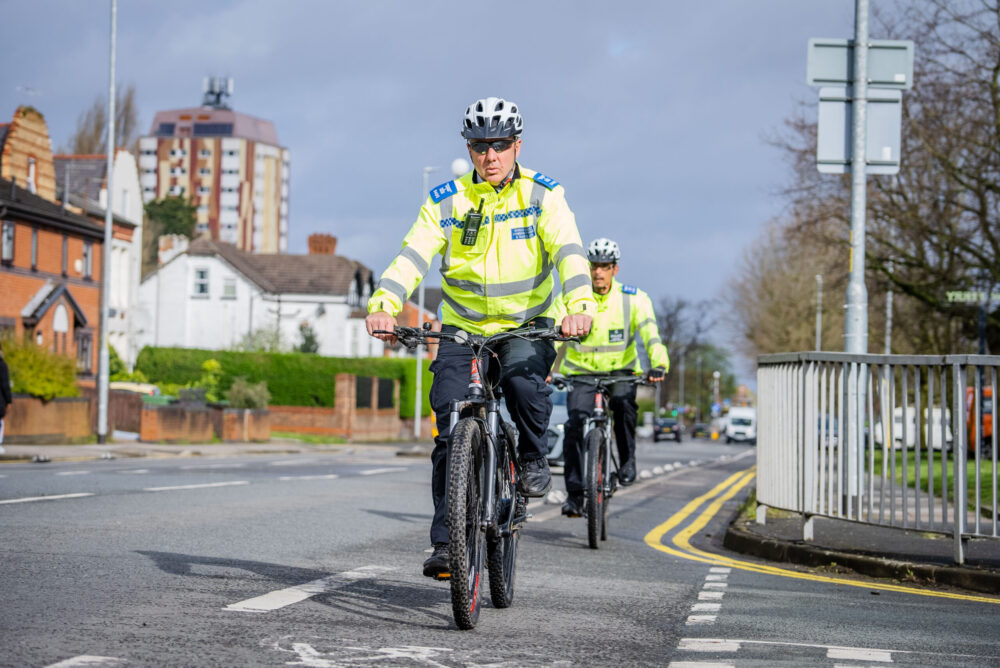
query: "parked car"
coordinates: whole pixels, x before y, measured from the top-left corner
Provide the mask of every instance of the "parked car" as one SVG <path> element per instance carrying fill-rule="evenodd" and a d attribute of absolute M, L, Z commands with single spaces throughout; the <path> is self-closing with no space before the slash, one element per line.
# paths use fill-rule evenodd
<path fill-rule="evenodd" d="M 568 419 L 567 400 L 567 391 L 554 388 L 551 397 L 553 407 L 546 433 L 548 448 L 547 460 L 550 466 L 564 466 L 563 446 L 565 427 L 565 423 Z M 507 409 L 505 401 L 501 400 L 501 417 L 508 422 L 513 422 Z"/>
<path fill-rule="evenodd" d="M 697 438 L 710 438 L 710 430 L 707 424 L 702 422 L 695 422 L 692 428 L 692 437 Z"/>
<path fill-rule="evenodd" d="M 923 408 L 922 430 L 923 434 L 921 448 L 926 447 L 927 443 L 931 443 L 934 450 L 942 450 L 942 429 L 944 433 L 944 445 L 947 450 L 951 450 L 953 443 L 953 435 L 951 427 L 951 410 L 946 408 L 935 407 L 929 412 L 927 408 Z M 893 447 L 900 450 L 903 446 L 904 418 L 904 409 L 901 405 L 894 408 L 891 430 L 893 437 Z M 906 405 L 906 448 L 914 448 L 917 438 L 917 413 L 914 405 Z M 881 445 L 885 439 L 882 421 L 878 420 L 874 426 L 874 441 Z M 928 435 L 928 425 L 932 427 Z"/>
<path fill-rule="evenodd" d="M 681 443 L 683 427 L 676 419 L 670 418 L 658 418 L 656 422 L 653 433 L 654 443 L 662 439 L 672 439 Z"/>

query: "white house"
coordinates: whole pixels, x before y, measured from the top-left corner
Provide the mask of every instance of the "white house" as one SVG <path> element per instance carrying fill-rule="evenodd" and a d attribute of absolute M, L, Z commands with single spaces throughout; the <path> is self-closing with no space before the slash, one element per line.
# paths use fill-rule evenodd
<path fill-rule="evenodd" d="M 112 167 L 113 171 L 111 204 L 114 217 L 114 232 L 112 236 L 108 340 L 131 369 L 141 347 L 137 343 L 140 327 L 135 318 L 141 273 L 143 206 L 138 169 L 135 157 L 125 149 L 117 149 Z M 102 225 L 109 198 L 106 178 L 107 166 L 107 155 L 54 155 L 53 160 L 56 178 L 57 194 L 63 202 L 77 208 Z"/>
<path fill-rule="evenodd" d="M 367 335 L 364 322 L 365 306 L 373 288 L 372 271 L 359 262 L 334 254 L 335 239 L 326 235 L 312 235 L 309 255 L 246 253 L 229 244 L 200 237 L 188 245 L 183 237 L 161 238 L 161 250 L 174 243 L 172 253 L 161 253 L 161 265 L 143 280 L 140 287 L 140 307 L 145 330 L 140 339 L 142 345 L 220 350 L 237 347 L 250 333 L 278 328 L 285 347 L 301 344 L 300 325 L 305 322 L 316 332 L 320 355 L 344 357 L 383 356 L 383 343 Z"/>

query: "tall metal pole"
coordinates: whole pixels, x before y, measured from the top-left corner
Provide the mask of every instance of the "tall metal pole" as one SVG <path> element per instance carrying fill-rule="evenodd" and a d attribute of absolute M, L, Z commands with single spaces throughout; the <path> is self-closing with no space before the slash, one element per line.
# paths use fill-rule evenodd
<path fill-rule="evenodd" d="M 700 352 L 697 357 L 697 395 L 696 399 L 697 403 L 697 418 L 700 422 L 703 418 L 702 407 L 702 392 L 703 388 L 701 368 L 702 358 Z"/>
<path fill-rule="evenodd" d="M 422 407 L 422 348 L 418 345 L 415 350 L 416 364 L 416 374 L 414 408 L 414 439 L 420 439 L 421 435 Z M 422 277 L 418 289 L 418 328 L 422 328 L 425 298 L 425 281 Z M 437 170 L 437 167 L 424 166 L 422 170 L 422 194 L 421 205 L 428 194 L 429 189 L 428 178 L 430 173 Z"/>
<path fill-rule="evenodd" d="M 864 277 L 866 260 L 865 253 L 866 175 L 867 69 L 868 43 L 868 0 L 856 0 L 856 20 L 853 53 L 854 59 L 852 112 L 853 140 L 851 171 L 852 181 L 851 204 L 851 242 L 850 275 L 846 298 L 845 353 L 866 354 L 868 341 L 867 294 Z"/>
<path fill-rule="evenodd" d="M 680 359 L 679 396 L 679 403 L 682 407 L 685 405 L 684 390 L 685 362 L 685 357 L 683 352 Z"/>
<path fill-rule="evenodd" d="M 855 33 L 853 49 L 854 58 L 852 112 L 853 145 L 852 150 L 851 237 L 850 278 L 846 293 L 845 351 L 854 354 L 866 354 L 868 350 L 868 299 L 865 281 L 866 255 L 865 251 L 866 231 L 866 147 L 868 26 L 869 0 L 855 0 Z M 845 392 L 847 413 L 846 464 L 842 469 L 843 511 L 856 508 L 852 500 L 858 498 L 857 454 L 860 447 L 865 388 L 860 379 L 861 366 L 856 370 L 852 369 Z"/>
<path fill-rule="evenodd" d="M 886 295 L 886 324 L 884 346 L 884 354 L 888 355 L 891 354 L 891 341 L 894 293 L 891 286 Z M 893 264 L 890 260 L 889 265 L 889 271 L 893 272 Z"/>
<path fill-rule="evenodd" d="M 822 289 L 823 281 L 821 273 L 815 276 L 817 283 L 817 296 L 816 321 L 815 350 L 818 351 L 822 350 Z"/>
<path fill-rule="evenodd" d="M 116 116 L 115 93 L 116 14 L 117 0 L 110 0 L 110 41 L 107 146 L 107 190 L 103 252 L 103 259 L 100 322 L 100 340 L 98 374 L 98 443 L 107 443 L 108 425 L 109 358 L 108 339 L 109 308 L 111 278 L 111 249 L 113 234 L 113 220 L 112 205 L 114 196 L 113 185 L 113 165 L 115 153 L 115 122 Z"/>

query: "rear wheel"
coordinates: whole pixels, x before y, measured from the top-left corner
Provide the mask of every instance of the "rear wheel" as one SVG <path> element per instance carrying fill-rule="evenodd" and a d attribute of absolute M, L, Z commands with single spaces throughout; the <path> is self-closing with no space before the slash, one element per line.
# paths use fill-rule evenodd
<path fill-rule="evenodd" d="M 498 515 L 498 536 L 488 539 L 487 560 L 491 600 L 495 608 L 506 608 L 512 604 L 516 575 L 516 563 L 520 524 L 524 521 L 526 509 L 523 499 L 516 489 L 515 473 L 513 464 L 507 456 L 501 459 L 501 488 L 497 490 L 499 510 Z M 511 522 L 511 528 L 508 535 L 500 535 L 508 523 Z"/>
<path fill-rule="evenodd" d="M 599 546 L 599 540 L 603 530 L 605 499 L 604 488 L 603 484 L 606 442 L 602 431 L 598 429 L 592 429 L 587 435 L 585 440 L 587 456 L 586 497 L 586 510 L 588 529 L 588 542 L 590 547 L 596 550 Z"/>
<path fill-rule="evenodd" d="M 472 629 L 476 625 L 480 610 L 480 587 L 483 571 L 485 552 L 484 534 L 480 527 L 485 473 L 482 449 L 482 433 L 477 420 L 467 418 L 458 422 L 452 433 L 448 463 L 448 513 L 450 546 L 450 584 L 454 617 L 459 629 Z"/>

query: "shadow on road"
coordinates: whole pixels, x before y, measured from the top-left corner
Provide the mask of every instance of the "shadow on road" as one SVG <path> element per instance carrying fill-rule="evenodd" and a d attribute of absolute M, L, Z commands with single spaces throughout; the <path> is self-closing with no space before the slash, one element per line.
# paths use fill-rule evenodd
<path fill-rule="evenodd" d="M 414 513 L 398 512 L 370 509 L 360 509 L 364 512 L 381 517 L 406 523 L 415 524 L 425 524 L 429 525 L 432 519 L 432 515 L 424 513 Z"/>

